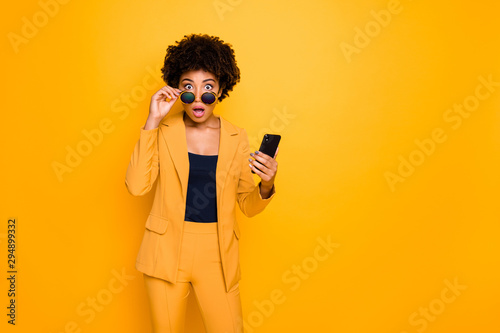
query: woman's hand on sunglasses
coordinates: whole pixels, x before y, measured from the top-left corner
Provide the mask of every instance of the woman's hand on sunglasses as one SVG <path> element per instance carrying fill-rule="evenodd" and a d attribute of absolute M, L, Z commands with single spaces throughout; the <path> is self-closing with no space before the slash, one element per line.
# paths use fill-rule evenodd
<path fill-rule="evenodd" d="M 171 87 L 167 85 L 158 90 L 151 98 L 150 106 L 149 111 L 149 117 L 158 121 L 161 121 L 168 113 L 172 107 L 175 102 L 176 102 L 181 91 L 180 89 Z"/>

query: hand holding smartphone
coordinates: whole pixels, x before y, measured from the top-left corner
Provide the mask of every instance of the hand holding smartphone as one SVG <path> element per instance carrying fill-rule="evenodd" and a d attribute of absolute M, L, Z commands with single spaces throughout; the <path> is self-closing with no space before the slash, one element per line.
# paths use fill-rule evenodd
<path fill-rule="evenodd" d="M 281 137 L 280 135 L 272 134 L 265 134 L 262 141 L 260 146 L 259 151 L 273 158 L 277 150 Z M 255 173 L 252 169 L 251 172 L 255 174 Z M 261 170 L 257 168 L 260 172 Z"/>

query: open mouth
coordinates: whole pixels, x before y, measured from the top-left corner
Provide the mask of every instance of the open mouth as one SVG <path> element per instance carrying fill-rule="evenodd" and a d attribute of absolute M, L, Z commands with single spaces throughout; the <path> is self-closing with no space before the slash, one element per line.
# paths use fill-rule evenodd
<path fill-rule="evenodd" d="M 195 107 L 194 109 L 193 107 L 193 112 L 196 117 L 202 117 L 204 115 L 205 111 L 203 108 L 199 107 Z"/>

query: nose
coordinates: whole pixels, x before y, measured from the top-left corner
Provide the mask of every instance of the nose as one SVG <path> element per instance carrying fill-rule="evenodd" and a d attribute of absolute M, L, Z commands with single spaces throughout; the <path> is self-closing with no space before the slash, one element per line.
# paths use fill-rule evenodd
<path fill-rule="evenodd" d="M 202 89 L 201 88 L 197 88 L 194 92 L 195 96 L 195 102 L 201 102 L 201 96 L 203 93 Z"/>

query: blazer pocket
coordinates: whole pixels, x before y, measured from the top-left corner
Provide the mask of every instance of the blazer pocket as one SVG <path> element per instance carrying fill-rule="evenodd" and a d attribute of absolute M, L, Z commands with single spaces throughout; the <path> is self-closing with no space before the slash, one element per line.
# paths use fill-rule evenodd
<path fill-rule="evenodd" d="M 166 232 L 169 220 L 165 218 L 158 216 L 150 214 L 146 222 L 145 227 L 149 230 L 159 234 L 163 234 Z"/>

